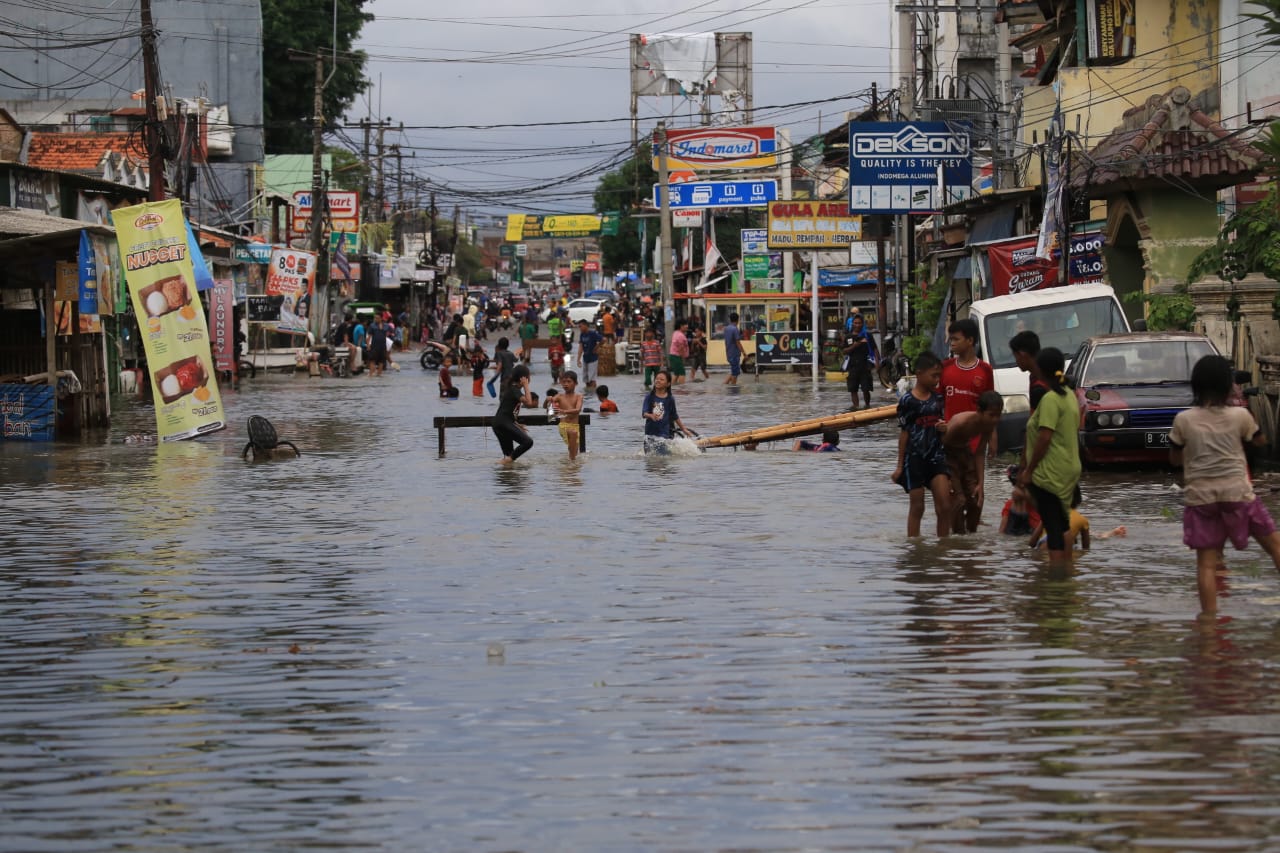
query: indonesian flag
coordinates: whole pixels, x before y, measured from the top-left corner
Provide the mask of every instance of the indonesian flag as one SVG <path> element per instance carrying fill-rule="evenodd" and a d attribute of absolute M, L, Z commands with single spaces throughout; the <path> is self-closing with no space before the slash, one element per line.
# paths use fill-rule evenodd
<path fill-rule="evenodd" d="M 714 220 L 712 214 L 708 211 L 704 218 L 704 260 L 702 276 L 700 284 L 705 285 L 711 278 L 722 257 L 715 240 Z"/>

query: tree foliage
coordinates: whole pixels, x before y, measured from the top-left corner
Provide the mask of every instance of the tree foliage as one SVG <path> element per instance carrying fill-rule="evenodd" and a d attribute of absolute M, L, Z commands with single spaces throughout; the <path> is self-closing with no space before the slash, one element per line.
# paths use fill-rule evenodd
<path fill-rule="evenodd" d="M 314 91 L 314 62 L 290 59 L 289 50 L 297 51 L 314 56 L 317 51 L 325 56 L 325 75 L 334 74 L 323 91 L 324 119 L 331 122 L 343 115 L 367 84 L 364 75 L 365 53 L 350 49 L 365 23 L 374 17 L 362 9 L 369 0 L 337 0 L 337 36 L 338 64 L 335 72 L 329 59 L 333 46 L 333 4 L 303 0 L 262 0 L 264 108 L 266 147 L 268 153 L 306 153 L 312 150 L 312 122 Z"/>
<path fill-rule="evenodd" d="M 906 297 L 909 308 L 915 312 L 916 333 L 903 338 L 902 350 L 914 364 L 915 357 L 932 346 L 933 334 L 941 316 L 949 285 L 945 277 L 939 277 L 925 288 L 920 282 L 925 282 L 928 270 L 924 265 L 917 267 L 916 274 L 906 288 Z"/>
<path fill-rule="evenodd" d="M 642 144 L 635 155 L 616 170 L 605 174 L 601 179 L 593 195 L 595 212 L 622 211 L 618 236 L 601 236 L 600 241 L 604 268 L 614 270 L 639 269 L 642 249 L 639 237 L 639 220 L 633 216 L 644 202 L 652 199 L 652 185 L 657 183 L 657 174 L 652 167 L 649 144 Z M 657 232 L 657 219 L 652 219 L 648 228 L 650 243 Z"/>

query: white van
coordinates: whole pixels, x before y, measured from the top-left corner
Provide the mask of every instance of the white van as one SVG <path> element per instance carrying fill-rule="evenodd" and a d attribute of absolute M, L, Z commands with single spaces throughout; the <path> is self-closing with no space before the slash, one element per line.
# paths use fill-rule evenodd
<path fill-rule="evenodd" d="M 1085 340 L 1096 335 L 1132 331 L 1112 287 L 1105 285 L 1073 285 L 976 300 L 969 308 L 969 317 L 979 325 L 979 354 L 994 368 L 995 388 L 1004 398 L 1004 412 L 999 429 L 998 439 L 1000 451 L 1017 449 L 1024 444 L 1026 423 L 1030 410 L 1028 375 L 1018 369 L 1008 345 L 1011 338 L 1020 331 L 1029 330 L 1037 333 L 1042 348 L 1053 347 L 1063 351 L 1068 363 Z"/>

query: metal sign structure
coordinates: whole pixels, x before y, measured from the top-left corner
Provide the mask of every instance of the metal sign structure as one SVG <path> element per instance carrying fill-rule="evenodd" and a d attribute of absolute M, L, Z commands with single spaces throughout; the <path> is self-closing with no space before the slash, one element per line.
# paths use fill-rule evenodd
<path fill-rule="evenodd" d="M 326 193 L 328 205 L 328 216 L 325 230 L 359 233 L 360 217 L 359 193 L 355 191 L 344 191 L 331 190 Z M 293 195 L 293 210 L 291 228 L 294 236 L 304 236 L 309 233 L 312 208 L 312 194 L 310 190 L 298 190 Z"/>
<path fill-rule="evenodd" d="M 962 123 L 930 122 L 850 122 L 849 211 L 855 214 L 925 214 L 939 211 L 943 206 L 972 196 L 972 163 L 969 126 Z"/>
<path fill-rule="evenodd" d="M 761 207 L 777 199 L 777 180 L 743 180 L 739 181 L 701 181 L 670 185 L 668 189 L 670 208 L 679 208 Z M 654 207 L 661 207 L 661 186 L 656 183 L 653 187 Z"/>

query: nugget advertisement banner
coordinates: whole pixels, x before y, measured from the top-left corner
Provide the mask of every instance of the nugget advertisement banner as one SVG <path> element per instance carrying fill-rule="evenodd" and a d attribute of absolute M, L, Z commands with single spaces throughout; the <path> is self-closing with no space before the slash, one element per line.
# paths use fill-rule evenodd
<path fill-rule="evenodd" d="M 279 315 L 276 325 L 276 331 L 298 334 L 307 334 L 309 310 L 314 286 L 317 256 L 309 252 L 273 247 L 265 289 L 266 295 L 282 297 Z"/>
<path fill-rule="evenodd" d="M 208 327 L 197 292 L 186 222 L 177 199 L 120 208 L 112 211 L 126 283 L 140 327 L 151 376 L 159 439 L 165 442 L 183 440 L 226 427 L 214 373 Z"/>

